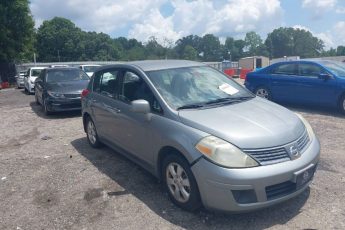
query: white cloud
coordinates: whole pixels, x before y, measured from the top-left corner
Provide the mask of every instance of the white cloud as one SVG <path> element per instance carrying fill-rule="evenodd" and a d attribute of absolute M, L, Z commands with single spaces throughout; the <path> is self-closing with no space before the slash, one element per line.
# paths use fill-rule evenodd
<path fill-rule="evenodd" d="M 308 9 L 312 11 L 312 14 L 314 19 L 318 19 L 322 17 L 325 13 L 331 10 L 336 6 L 337 2 L 337 0 L 303 0 L 302 3 L 302 7 Z"/>
<path fill-rule="evenodd" d="M 345 14 L 345 7 L 338 6 L 336 10 L 336 13 L 339 14 Z"/>
<path fill-rule="evenodd" d="M 91 31 L 104 32 L 114 36 L 123 35 L 127 35 L 142 41 L 146 41 L 150 36 L 155 36 L 160 43 L 164 44 L 166 40 L 174 41 L 183 36 L 194 34 L 202 36 L 207 33 L 212 33 L 221 37 L 232 36 L 237 37 L 242 37 L 248 31 L 253 30 L 263 35 L 270 31 L 274 28 L 282 25 L 282 19 L 283 11 L 278 0 L 219 0 L 215 1 L 209 0 L 139 0 L 124 1 L 116 0 L 104 0 L 100 1 L 90 0 L 32 0 L 30 6 L 36 22 L 36 28 L 45 20 L 48 20 L 56 16 L 68 18 L 73 21 L 76 25 L 84 30 Z M 167 3 L 171 4 L 173 11 L 165 18 L 160 11 L 160 7 Z"/>
<path fill-rule="evenodd" d="M 177 38 L 192 34 L 203 35 L 209 33 L 222 37 L 229 36 L 242 36 L 247 32 L 253 30 L 261 34 L 265 34 L 274 28 L 281 25 L 283 11 L 281 8 L 279 0 L 234 0 L 222 1 L 222 4 L 216 1 L 204 0 L 196 0 L 192 1 L 184 0 L 172 0 L 171 3 L 175 9 L 172 15 L 166 18 L 159 16 L 159 12 L 151 12 L 147 19 L 134 25 L 133 29 L 129 33 L 132 37 L 134 33 L 138 39 L 143 40 L 147 39 L 148 34 L 162 34 L 169 39 L 175 40 Z"/>
<path fill-rule="evenodd" d="M 31 0 L 31 10 L 36 22 L 36 26 L 39 26 L 42 21 L 45 20 L 50 19 L 56 16 L 63 17 L 70 19 L 80 27 L 85 30 L 110 33 L 128 26 L 137 21 L 141 21 L 152 8 L 157 8 L 168 0 L 145 0 L 145 3 L 141 0 L 132 0 L 128 1 L 114 0 L 103 0 L 101 1 L 89 0 Z"/>
<path fill-rule="evenodd" d="M 345 43 L 345 21 L 340 21 L 336 23 L 333 30 L 334 30 L 334 34 L 336 35 L 336 42 L 337 44 L 341 44 L 344 45 Z"/>

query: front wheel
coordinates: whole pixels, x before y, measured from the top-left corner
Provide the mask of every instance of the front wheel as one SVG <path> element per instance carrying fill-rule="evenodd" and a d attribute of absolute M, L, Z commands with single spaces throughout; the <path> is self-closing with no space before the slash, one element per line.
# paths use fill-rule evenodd
<path fill-rule="evenodd" d="M 37 96 L 37 92 L 35 90 L 35 101 L 36 105 L 40 105 L 40 103 Z"/>
<path fill-rule="evenodd" d="M 178 155 L 174 154 L 166 156 L 163 162 L 162 172 L 163 182 L 166 189 L 172 202 L 183 209 L 190 211 L 194 211 L 201 207 L 201 202 L 198 187 L 196 181 L 188 163 L 185 159 Z"/>
<path fill-rule="evenodd" d="M 269 100 L 271 100 L 271 94 L 269 90 L 265 87 L 258 87 L 255 91 L 255 95 L 266 99 Z"/>
<path fill-rule="evenodd" d="M 51 111 L 49 111 L 47 102 L 45 98 L 43 98 L 42 103 L 42 105 L 43 111 L 45 115 L 50 115 L 51 113 Z"/>

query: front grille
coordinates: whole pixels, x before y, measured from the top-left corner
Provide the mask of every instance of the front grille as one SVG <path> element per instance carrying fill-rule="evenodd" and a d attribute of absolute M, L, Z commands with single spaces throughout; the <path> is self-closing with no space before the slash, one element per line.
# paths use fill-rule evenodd
<path fill-rule="evenodd" d="M 297 141 L 298 148 L 299 152 L 302 152 L 309 142 L 310 141 L 309 136 L 307 131 L 304 132 L 304 133 Z"/>
<path fill-rule="evenodd" d="M 274 185 L 273 185 L 266 187 L 266 192 L 267 200 L 271 200 L 279 198 L 290 194 L 296 191 L 296 184 L 290 181 L 287 181 L 282 183 Z"/>
<path fill-rule="evenodd" d="M 262 149 L 244 149 L 243 151 L 252 157 L 256 160 L 262 165 L 268 165 L 282 162 L 287 161 L 291 159 L 289 154 L 287 150 L 287 146 L 291 145 L 291 143 L 286 145 L 278 147 Z M 309 136 L 307 131 L 305 130 L 301 137 L 299 137 L 295 143 L 297 142 L 297 147 L 299 152 L 302 153 L 310 141 Z"/>
<path fill-rule="evenodd" d="M 262 165 L 267 165 L 282 162 L 290 160 L 290 158 L 285 148 L 284 147 L 280 147 L 280 148 L 267 149 L 261 150 L 244 150 L 244 152 L 250 155 Z"/>
<path fill-rule="evenodd" d="M 80 98 L 81 96 L 81 94 L 64 94 L 65 98 L 76 99 L 76 98 Z"/>

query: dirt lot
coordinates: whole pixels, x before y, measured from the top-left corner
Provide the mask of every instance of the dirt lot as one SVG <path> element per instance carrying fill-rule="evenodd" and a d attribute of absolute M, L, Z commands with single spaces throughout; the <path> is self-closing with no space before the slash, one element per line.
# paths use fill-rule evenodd
<path fill-rule="evenodd" d="M 105 147 L 99 150 L 92 149 L 87 143 L 82 127 L 80 113 L 59 114 L 48 117 L 44 116 L 39 106 L 35 105 L 33 96 L 27 96 L 20 89 L 0 90 L 0 229 L 203 229 L 345 229 L 345 140 L 345 118 L 335 112 L 322 109 L 289 107 L 304 115 L 310 122 L 321 141 L 322 149 L 320 165 L 310 188 L 298 197 L 277 206 L 251 213 L 234 215 L 215 213 L 201 210 L 196 213 L 189 213 L 181 210 L 172 204 L 153 176 L 115 152 Z"/>

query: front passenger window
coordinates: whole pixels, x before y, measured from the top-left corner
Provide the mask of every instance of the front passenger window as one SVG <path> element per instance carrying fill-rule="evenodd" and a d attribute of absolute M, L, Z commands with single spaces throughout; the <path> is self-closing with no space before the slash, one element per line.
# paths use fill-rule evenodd
<path fill-rule="evenodd" d="M 142 99 L 147 101 L 150 103 L 151 109 L 151 110 L 155 112 L 159 113 L 163 112 L 158 102 L 155 98 L 153 93 L 144 80 L 134 73 L 130 71 L 127 71 L 124 75 L 123 79 L 123 83 L 121 89 L 121 94 L 119 95 L 120 99 L 126 102 L 130 102 L 136 100 Z"/>

